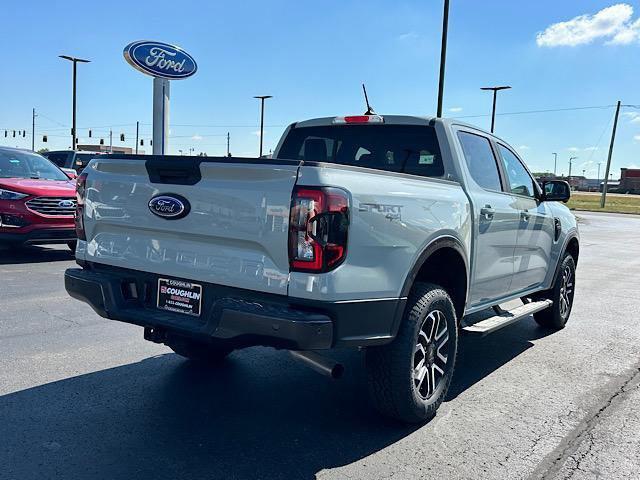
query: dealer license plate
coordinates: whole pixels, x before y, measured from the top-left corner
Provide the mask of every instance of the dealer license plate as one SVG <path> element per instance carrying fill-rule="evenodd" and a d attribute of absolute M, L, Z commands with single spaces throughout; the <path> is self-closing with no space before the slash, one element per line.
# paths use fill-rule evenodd
<path fill-rule="evenodd" d="M 202 296 L 202 285 L 185 281 L 161 278 L 158 281 L 157 307 L 161 309 L 195 316 L 199 316 L 201 312 Z"/>

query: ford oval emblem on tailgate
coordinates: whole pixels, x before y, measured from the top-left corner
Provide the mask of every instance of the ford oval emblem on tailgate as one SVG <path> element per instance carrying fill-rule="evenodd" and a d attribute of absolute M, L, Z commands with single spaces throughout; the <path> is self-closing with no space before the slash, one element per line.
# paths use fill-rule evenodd
<path fill-rule="evenodd" d="M 163 194 L 154 197 L 149 201 L 148 206 L 150 210 L 154 215 L 170 220 L 182 218 L 188 214 L 190 210 L 190 205 L 187 199 L 181 196 L 173 194 Z"/>

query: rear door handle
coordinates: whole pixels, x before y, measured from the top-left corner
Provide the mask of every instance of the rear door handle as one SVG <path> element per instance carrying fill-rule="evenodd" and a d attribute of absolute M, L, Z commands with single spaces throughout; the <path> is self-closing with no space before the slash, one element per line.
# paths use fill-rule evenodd
<path fill-rule="evenodd" d="M 485 205 L 485 206 L 481 208 L 480 213 L 485 219 L 490 220 L 492 219 L 495 213 L 495 210 L 490 206 L 492 205 Z"/>

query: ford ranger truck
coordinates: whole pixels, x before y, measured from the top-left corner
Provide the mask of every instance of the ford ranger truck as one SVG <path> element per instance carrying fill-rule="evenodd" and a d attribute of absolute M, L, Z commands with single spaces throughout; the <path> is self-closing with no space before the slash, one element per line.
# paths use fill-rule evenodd
<path fill-rule="evenodd" d="M 563 329 L 572 309 L 579 244 L 576 220 L 564 204 L 571 194 L 567 182 L 549 181 L 539 186 L 517 153 L 503 140 L 478 128 L 451 120 L 402 116 L 363 115 L 312 119 L 289 125 L 271 158 L 195 157 L 115 155 L 93 159 L 77 180 L 77 267 L 65 271 L 65 286 L 70 295 L 91 305 L 101 317 L 142 326 L 146 340 L 162 343 L 193 362 L 220 363 L 232 350 L 260 344 L 286 350 L 315 369 L 338 377 L 342 367 L 331 360 L 330 349 L 353 348 L 365 350 L 369 392 L 374 406 L 382 413 L 409 423 L 430 420 L 447 393 L 455 367 L 459 334 L 483 336 L 531 315 L 543 328 Z M 507 302 L 517 305 L 507 311 L 499 306 Z M 490 316 L 470 314 L 488 309 Z"/>

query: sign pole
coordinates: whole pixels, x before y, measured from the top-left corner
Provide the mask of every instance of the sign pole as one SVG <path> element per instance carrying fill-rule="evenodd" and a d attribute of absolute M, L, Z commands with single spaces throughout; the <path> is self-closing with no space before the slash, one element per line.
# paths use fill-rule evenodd
<path fill-rule="evenodd" d="M 170 82 L 166 79 L 154 77 L 153 84 L 153 155 L 165 155 L 168 151 L 169 110 L 170 90 Z"/>

